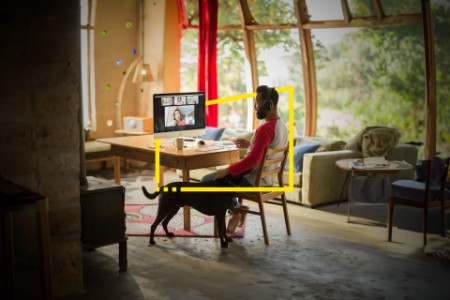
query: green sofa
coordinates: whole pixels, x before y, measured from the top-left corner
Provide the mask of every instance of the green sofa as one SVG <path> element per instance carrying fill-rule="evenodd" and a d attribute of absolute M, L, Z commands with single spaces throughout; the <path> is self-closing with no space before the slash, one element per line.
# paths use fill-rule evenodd
<path fill-rule="evenodd" d="M 320 145 L 316 151 L 312 153 L 305 153 L 303 156 L 303 169 L 294 171 L 294 189 L 285 193 L 288 201 L 313 208 L 322 205 L 334 203 L 347 199 L 349 182 L 346 171 L 336 167 L 335 162 L 340 159 L 359 158 L 363 156 L 362 152 L 344 149 L 346 144 L 345 142 L 311 137 L 298 136 L 294 138 L 294 146 L 311 145 L 315 144 Z M 398 144 L 387 155 L 387 160 L 404 160 L 414 166 L 417 161 L 418 151 L 417 147 L 407 144 Z M 220 166 L 215 168 L 199 169 L 190 171 L 190 179 L 200 181 L 203 176 L 226 166 Z M 414 169 L 390 175 L 391 182 L 400 179 L 410 179 L 414 178 Z M 284 185 L 288 185 L 289 172 L 285 170 L 283 181 Z"/>

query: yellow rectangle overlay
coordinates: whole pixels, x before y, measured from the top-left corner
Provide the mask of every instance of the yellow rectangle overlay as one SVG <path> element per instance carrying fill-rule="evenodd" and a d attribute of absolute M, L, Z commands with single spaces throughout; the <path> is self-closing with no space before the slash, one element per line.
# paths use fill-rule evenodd
<path fill-rule="evenodd" d="M 294 140 L 294 86 L 285 86 L 287 87 L 276 88 L 277 92 L 282 93 L 287 92 L 289 95 L 289 111 L 288 115 L 289 143 L 289 149 L 288 164 L 289 168 L 288 179 L 289 182 L 287 186 L 283 187 L 207 187 L 181 187 L 180 192 L 289 192 L 294 190 L 294 174 L 293 170 L 294 162 L 293 148 Z M 226 102 L 246 99 L 255 97 L 257 93 L 248 93 L 224 98 L 206 101 L 206 105 L 212 105 Z M 155 181 L 157 185 L 160 183 L 160 140 L 155 138 Z M 164 192 L 168 192 L 168 188 L 164 188 Z M 160 190 L 157 186 L 154 191 L 158 191 Z"/>

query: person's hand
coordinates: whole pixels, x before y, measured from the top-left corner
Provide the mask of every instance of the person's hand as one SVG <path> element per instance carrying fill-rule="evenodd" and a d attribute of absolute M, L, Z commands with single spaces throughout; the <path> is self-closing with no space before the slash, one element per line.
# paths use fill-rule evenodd
<path fill-rule="evenodd" d="M 235 143 L 238 148 L 248 148 L 250 144 L 250 141 L 246 139 L 236 139 Z"/>
<path fill-rule="evenodd" d="M 226 176 L 229 174 L 228 168 L 224 168 L 226 169 L 222 169 L 218 170 L 214 179 L 215 180 L 217 180 Z"/>

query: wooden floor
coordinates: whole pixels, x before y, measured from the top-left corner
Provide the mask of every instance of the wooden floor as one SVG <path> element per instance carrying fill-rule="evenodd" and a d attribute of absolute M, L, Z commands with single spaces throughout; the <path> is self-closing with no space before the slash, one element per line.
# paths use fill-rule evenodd
<path fill-rule="evenodd" d="M 157 246 L 147 247 L 147 237 L 130 237 L 128 245 L 129 270 L 125 273 L 118 273 L 117 257 L 118 247 L 109 246 L 84 254 L 85 280 L 85 292 L 69 295 L 62 299 L 426 299 L 448 299 L 449 292 L 448 279 L 450 263 L 424 254 L 420 233 L 394 228 L 394 242 L 386 242 L 387 233 L 385 225 L 386 209 L 383 205 L 369 207 L 358 205 L 352 209 L 352 223 L 347 223 L 346 203 L 310 210 L 294 204 L 289 204 L 292 232 L 292 236 L 286 235 L 281 206 L 268 205 L 267 217 L 270 245 L 265 247 L 258 216 L 249 215 L 245 238 L 236 240 L 226 249 L 221 249 L 218 240 L 201 238 L 157 238 Z M 123 183 L 127 190 L 127 203 L 141 202 L 140 188 L 142 184 L 151 185 L 151 173 L 132 173 L 124 177 Z M 178 180 L 175 174 L 168 174 L 174 180 Z"/>

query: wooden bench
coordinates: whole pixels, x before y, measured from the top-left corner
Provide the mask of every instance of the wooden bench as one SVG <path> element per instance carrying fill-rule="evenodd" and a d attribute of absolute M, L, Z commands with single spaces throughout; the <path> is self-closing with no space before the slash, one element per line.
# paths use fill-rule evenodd
<path fill-rule="evenodd" d="M 94 139 L 90 138 L 89 131 L 85 129 L 84 134 L 85 132 L 85 159 L 86 163 L 102 162 L 102 168 L 105 168 L 108 161 L 113 161 L 114 157 L 111 150 L 111 145 L 106 143 L 99 142 Z"/>

